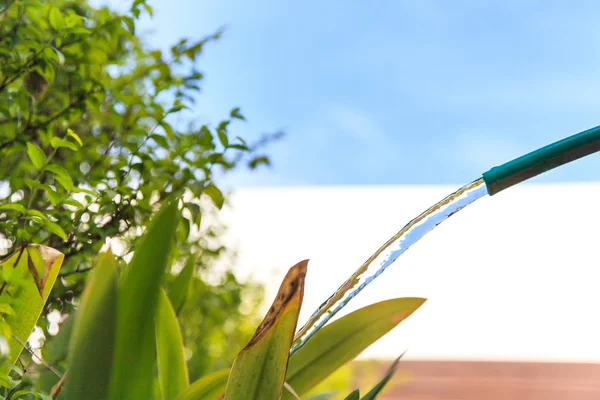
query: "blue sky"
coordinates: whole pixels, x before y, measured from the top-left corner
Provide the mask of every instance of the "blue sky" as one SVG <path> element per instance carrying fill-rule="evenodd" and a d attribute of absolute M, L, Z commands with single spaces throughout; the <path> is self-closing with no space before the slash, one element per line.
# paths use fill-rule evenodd
<path fill-rule="evenodd" d="M 489 168 L 568 135 L 600 124 L 600 2 L 510 1 L 355 1 L 238 1 L 150 0 L 156 15 L 143 23 L 150 44 L 162 48 L 182 37 L 200 38 L 222 26 L 228 26 L 222 41 L 208 46 L 198 66 L 206 75 L 194 118 L 216 122 L 234 106 L 240 106 L 249 122 L 235 125 L 236 133 L 251 138 L 265 132 L 285 129 L 287 137 L 269 148 L 274 168 L 230 176 L 226 183 L 233 187 L 290 185 L 378 184 L 461 184 L 476 178 Z M 536 181 L 571 181 L 600 180 L 600 156 L 596 155 L 542 176 Z"/>

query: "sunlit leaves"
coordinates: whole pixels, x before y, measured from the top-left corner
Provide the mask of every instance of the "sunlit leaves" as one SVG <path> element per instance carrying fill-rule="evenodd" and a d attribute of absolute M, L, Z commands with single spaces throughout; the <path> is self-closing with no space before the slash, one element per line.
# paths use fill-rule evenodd
<path fill-rule="evenodd" d="M 62 148 L 66 148 L 74 151 L 78 151 L 78 149 L 76 145 L 66 139 L 58 138 L 59 137 L 55 137 L 51 139 L 51 144 L 54 149 Z"/>

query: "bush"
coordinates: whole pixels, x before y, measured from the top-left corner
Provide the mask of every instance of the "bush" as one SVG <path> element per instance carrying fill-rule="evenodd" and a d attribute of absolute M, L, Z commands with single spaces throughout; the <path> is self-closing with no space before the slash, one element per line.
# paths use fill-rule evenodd
<path fill-rule="evenodd" d="M 227 199 L 213 180 L 215 172 L 227 172 L 247 164 L 251 169 L 269 161 L 259 149 L 277 135 L 267 135 L 254 144 L 249 144 L 231 132 L 236 123 L 245 119 L 237 107 L 216 124 L 190 124 L 183 128 L 174 122 L 193 120 L 188 110 L 200 88 L 202 76 L 196 65 L 205 46 L 219 38 L 220 31 L 196 41 L 183 39 L 166 51 L 149 48 L 134 31 L 140 13 L 152 13 L 151 8 L 143 1 L 136 0 L 128 14 L 122 15 L 105 8 L 94 8 L 85 1 L 11 0 L 0 4 L 0 255 L 14 254 L 30 243 L 48 245 L 64 254 L 64 264 L 44 311 L 59 310 L 63 318 L 72 313 L 100 249 L 110 243 L 121 265 L 137 246 L 139 236 L 156 210 L 174 198 L 183 198 L 181 219 L 170 256 L 175 272 L 190 262 L 194 278 L 188 306 L 203 310 L 217 304 L 224 314 L 216 315 L 205 314 L 201 332 L 197 323 L 182 319 L 185 335 L 193 352 L 191 364 L 195 376 L 219 367 L 218 359 L 232 355 L 230 349 L 248 337 L 248 316 L 238 312 L 241 298 L 260 299 L 261 291 L 256 285 L 240 283 L 228 270 L 219 284 L 211 285 L 202 280 L 202 274 L 224 253 L 232 253 L 219 241 L 223 228 L 214 215 Z M 231 336 L 207 350 L 206 341 L 225 325 L 237 327 Z M 49 325 L 43 317 L 38 323 L 47 334 Z M 182 315 L 197 318 L 193 311 L 186 309 Z M 165 278 L 168 282 L 176 277 L 170 272 Z M 61 363 L 60 356 L 52 362 Z"/>

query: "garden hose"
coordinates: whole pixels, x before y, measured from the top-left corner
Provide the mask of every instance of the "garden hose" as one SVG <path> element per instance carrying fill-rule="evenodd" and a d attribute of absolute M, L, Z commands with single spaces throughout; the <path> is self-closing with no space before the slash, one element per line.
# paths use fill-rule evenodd
<path fill-rule="evenodd" d="M 499 166 L 494 167 L 482 175 L 490 197 L 505 189 L 531 178 L 560 166 L 594 153 L 600 150 L 600 126 L 598 126 L 556 142 L 529 153 Z"/>

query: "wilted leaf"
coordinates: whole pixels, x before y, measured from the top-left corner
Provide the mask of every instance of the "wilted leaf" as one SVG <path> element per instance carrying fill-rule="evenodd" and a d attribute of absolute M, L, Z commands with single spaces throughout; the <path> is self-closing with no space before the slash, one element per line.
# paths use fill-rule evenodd
<path fill-rule="evenodd" d="M 324 327 L 319 331 L 301 348 L 291 357 L 286 380 L 301 396 L 340 367 L 358 356 L 362 351 L 392 329 L 416 310 L 424 303 L 425 299 L 419 298 L 399 298 L 385 301 L 368 306 L 353 312 Z M 290 400 L 293 398 L 288 394 L 284 394 L 283 399 Z"/>
<path fill-rule="evenodd" d="M 69 347 L 69 369 L 63 393 L 65 400 L 105 400 L 108 396 L 113 358 L 117 315 L 117 279 L 116 262 L 111 253 L 104 253 L 100 257 L 88 281 L 82 297 L 81 304 L 75 316 L 74 329 Z"/>
<path fill-rule="evenodd" d="M 298 315 L 302 302 L 304 287 L 304 282 L 308 261 L 304 260 L 290 269 L 283 281 L 276 297 L 270 309 L 248 344 L 238 355 L 233 364 L 227 385 L 225 400 L 280 400 L 288 361 L 290 347 L 296 327 Z"/>
<path fill-rule="evenodd" d="M 173 400 L 189 386 L 189 382 L 187 366 L 184 353 L 183 341 L 176 314 L 166 293 L 161 288 L 158 303 L 158 309 L 156 319 L 156 333 L 158 376 L 163 400 Z"/>
<path fill-rule="evenodd" d="M 64 258 L 63 254 L 47 246 L 33 245 L 24 249 L 20 249 L 6 260 L 0 263 L 0 268 L 14 268 L 13 274 L 23 279 L 18 286 L 9 283 L 4 285 L 0 298 L 0 303 L 11 303 L 16 315 L 6 315 L 6 320 L 11 328 L 12 334 L 20 340 L 9 338 L 10 356 L 7 362 L 14 363 L 21 352 L 23 347 L 18 342 L 26 343 L 40 315 L 58 274 Z M 41 293 L 35 280 L 31 275 L 29 259 L 33 265 L 34 269 L 38 275 L 38 281 L 44 281 Z"/>

